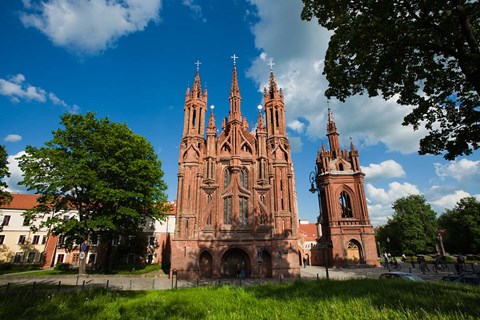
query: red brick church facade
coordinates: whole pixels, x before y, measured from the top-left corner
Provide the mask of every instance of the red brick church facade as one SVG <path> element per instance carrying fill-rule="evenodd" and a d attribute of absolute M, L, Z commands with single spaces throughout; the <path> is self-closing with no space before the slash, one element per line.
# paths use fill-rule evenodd
<path fill-rule="evenodd" d="M 319 251 L 327 250 L 327 256 L 329 264 L 335 266 L 342 266 L 356 264 L 378 265 L 378 258 L 373 228 L 370 222 L 364 188 L 364 174 L 361 170 L 359 160 L 359 152 L 351 142 L 349 151 L 340 148 L 338 132 L 330 108 L 328 112 L 327 135 L 329 142 L 329 151 L 322 143 L 322 148 L 318 152 L 316 162 L 316 184 L 319 191 L 320 213 L 320 221 L 322 232 L 319 248 L 316 253 L 317 259 L 323 261 L 324 254 Z M 329 244 L 329 248 L 321 248 L 323 244 Z"/>
<path fill-rule="evenodd" d="M 179 278 L 259 277 L 291 277 L 299 275 L 298 224 L 295 181 L 290 147 L 286 132 L 284 97 L 281 89 L 278 89 L 272 69 L 268 87 L 264 89 L 264 107 L 259 112 L 255 131 L 250 131 L 246 119 L 241 112 L 241 99 L 237 76 L 237 69 L 234 61 L 229 99 L 230 107 L 228 116 L 223 120 L 220 133 L 218 134 L 212 107 L 207 124 L 207 90 L 202 88 L 198 67 L 191 90 L 187 88 L 185 99 L 183 134 L 180 147 L 177 200 L 177 215 L 175 235 L 172 241 L 172 269 Z"/>

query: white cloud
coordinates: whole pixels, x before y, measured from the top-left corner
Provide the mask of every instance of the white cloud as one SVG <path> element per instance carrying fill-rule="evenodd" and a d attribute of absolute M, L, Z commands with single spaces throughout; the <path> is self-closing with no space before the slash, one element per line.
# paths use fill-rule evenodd
<path fill-rule="evenodd" d="M 392 204 L 396 200 L 400 198 L 415 194 L 420 194 L 420 192 L 416 186 L 412 184 L 406 182 L 402 184 L 398 182 L 389 183 L 389 187 L 388 191 L 382 188 L 375 188 L 372 184 L 366 183 L 366 190 L 367 198 L 374 203 L 387 203 Z"/>
<path fill-rule="evenodd" d="M 161 0 L 44 0 L 34 5 L 30 2 L 24 2 L 24 11 L 20 16 L 22 23 L 27 27 L 32 27 L 42 31 L 56 46 L 65 47 L 80 54 L 95 54 L 103 51 L 107 48 L 113 46 L 119 38 L 134 32 L 141 31 L 151 22 L 156 22 L 160 20 L 159 13 L 161 6 Z"/>
<path fill-rule="evenodd" d="M 182 3 L 182 4 L 190 9 L 193 13 L 195 18 L 200 20 L 205 23 L 206 21 L 207 23 L 207 19 L 203 17 L 202 9 L 200 5 L 196 4 L 195 4 L 194 0 L 183 0 Z"/>
<path fill-rule="evenodd" d="M 379 225 L 386 224 L 389 217 L 393 216 L 394 212 L 392 205 L 397 199 L 414 194 L 420 194 L 420 192 L 416 186 L 409 183 L 403 183 L 393 182 L 388 185 L 389 188 L 386 190 L 382 188 L 377 188 L 367 182 L 365 189 L 368 205 L 369 214 L 372 225 Z"/>
<path fill-rule="evenodd" d="M 23 179 L 22 175 L 24 175 L 18 165 L 18 161 L 16 158 L 21 156 L 25 154 L 25 151 L 22 151 L 14 155 L 10 155 L 7 157 L 8 165 L 8 169 L 10 173 L 10 177 L 2 179 L 7 183 L 8 188 L 6 190 L 12 193 L 27 193 L 27 189 L 23 186 L 19 186 L 17 183 Z"/>
<path fill-rule="evenodd" d="M 21 136 L 17 134 L 11 134 L 7 135 L 4 139 L 4 141 L 9 142 L 17 142 L 22 140 L 22 136 Z"/>
<path fill-rule="evenodd" d="M 404 177 L 407 176 L 402 166 L 397 162 L 393 160 L 382 161 L 380 164 L 371 164 L 367 167 L 363 167 L 361 168 L 365 175 L 365 179 L 369 182 L 379 181 L 383 179 Z"/>
<path fill-rule="evenodd" d="M 43 103 L 49 101 L 55 105 L 58 105 L 64 108 L 68 113 L 78 113 L 80 109 L 77 105 L 69 105 L 65 102 L 57 97 L 54 93 L 45 91 L 45 90 L 39 87 L 35 87 L 25 82 L 25 76 L 22 74 L 18 74 L 5 79 L 0 79 L 0 94 L 6 96 L 14 103 L 18 103 L 22 100 L 29 101 L 35 101 Z"/>
<path fill-rule="evenodd" d="M 446 178 L 452 178 L 463 185 L 478 184 L 478 181 L 480 181 L 480 161 L 472 161 L 464 158 L 458 161 L 452 161 L 446 164 L 434 163 L 435 170 L 435 174 L 443 180 Z"/>
<path fill-rule="evenodd" d="M 22 74 L 18 74 L 6 80 L 0 78 L 0 94 L 9 97 L 14 103 L 18 103 L 21 100 L 44 102 L 46 101 L 46 94 L 45 90 L 24 83 L 25 78 Z"/>
<path fill-rule="evenodd" d="M 457 190 L 450 194 L 445 195 L 440 198 L 436 200 L 432 201 L 429 202 L 437 213 L 442 213 L 447 209 L 452 209 L 457 203 L 460 199 L 471 196 L 470 195 L 470 194 L 462 190 Z"/>
<path fill-rule="evenodd" d="M 302 133 L 304 130 L 305 124 L 297 119 L 294 119 L 294 120 L 288 123 L 287 126 L 289 128 L 294 131 L 298 133 Z"/>
<path fill-rule="evenodd" d="M 316 21 L 301 21 L 300 14 L 303 6 L 301 2 L 285 0 L 276 1 L 274 5 L 269 0 L 250 0 L 257 8 L 259 21 L 253 26 L 252 31 L 255 37 L 255 45 L 262 52 L 247 72 L 248 76 L 258 83 L 260 92 L 268 82 L 267 66 L 265 61 L 272 55 L 276 63 L 274 71 L 279 87 L 283 88 L 285 96 L 287 122 L 290 123 L 301 118 L 306 120 L 305 134 L 310 138 L 317 139 L 324 137 L 328 104 L 324 92 L 329 84 L 322 73 L 325 53 L 331 33 L 318 25 Z M 340 144 L 350 143 L 346 140 L 350 137 L 366 145 L 384 144 L 389 151 L 408 153 L 417 152 L 419 145 L 419 141 L 426 133 L 425 128 L 415 131 L 410 127 L 402 127 L 403 118 L 410 112 L 411 108 L 400 106 L 391 100 L 387 101 L 380 98 L 369 98 L 365 96 L 355 96 L 342 103 L 332 99 L 330 105 L 342 138 L 347 139 Z M 289 46 L 285 45 L 288 38 Z"/>

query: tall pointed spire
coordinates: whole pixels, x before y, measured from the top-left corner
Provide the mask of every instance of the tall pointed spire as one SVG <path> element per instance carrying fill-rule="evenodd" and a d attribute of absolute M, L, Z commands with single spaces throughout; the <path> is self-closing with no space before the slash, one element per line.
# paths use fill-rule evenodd
<path fill-rule="evenodd" d="M 335 158 L 340 152 L 339 140 L 338 137 L 339 135 L 337 131 L 336 124 L 335 124 L 331 110 L 328 107 L 328 115 L 327 132 L 327 136 L 329 140 L 330 150 L 335 153 L 334 154 Z"/>
<path fill-rule="evenodd" d="M 234 54 L 231 58 L 234 60 L 232 75 L 232 81 L 229 100 L 230 100 L 230 108 L 229 119 L 230 121 L 235 120 L 241 121 L 242 118 L 240 108 L 241 97 L 238 82 L 236 64 L 236 60 L 239 57 Z"/>

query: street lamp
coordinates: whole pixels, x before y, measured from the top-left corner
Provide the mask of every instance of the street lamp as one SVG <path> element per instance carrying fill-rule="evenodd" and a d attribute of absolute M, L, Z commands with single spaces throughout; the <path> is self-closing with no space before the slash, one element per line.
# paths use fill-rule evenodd
<path fill-rule="evenodd" d="M 391 253 L 390 252 L 390 238 L 388 237 L 386 238 L 387 242 L 387 254 Z"/>
<path fill-rule="evenodd" d="M 321 191 L 318 185 L 316 180 L 317 174 L 317 170 L 310 172 L 309 179 L 311 186 L 309 190 L 312 194 L 317 193 L 319 209 L 319 214 L 317 219 L 317 223 L 318 241 L 320 242 L 320 246 L 323 250 L 324 261 L 326 274 L 326 278 L 329 279 L 328 262 L 328 254 L 327 250 L 332 247 L 330 242 L 325 239 L 321 243 L 320 240 L 322 237 L 322 210 L 321 195 Z"/>

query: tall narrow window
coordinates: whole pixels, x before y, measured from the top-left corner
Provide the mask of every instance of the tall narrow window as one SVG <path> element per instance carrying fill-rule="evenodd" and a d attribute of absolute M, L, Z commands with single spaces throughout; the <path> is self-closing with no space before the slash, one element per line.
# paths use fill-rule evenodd
<path fill-rule="evenodd" d="M 248 189 L 248 172 L 244 169 L 242 169 L 240 173 L 240 182 L 242 186 L 243 187 L 247 189 Z"/>
<path fill-rule="evenodd" d="M 227 188 L 230 183 L 230 172 L 227 168 L 224 172 L 224 188 Z"/>
<path fill-rule="evenodd" d="M 344 191 L 340 194 L 339 202 L 340 201 L 341 210 L 341 214 L 342 218 L 349 218 L 353 217 L 352 209 L 351 204 L 350 198 L 348 194 Z"/>
<path fill-rule="evenodd" d="M 10 217 L 12 216 L 8 215 L 5 215 L 3 218 L 2 226 L 3 224 L 3 226 L 7 226 L 9 225 Z"/>
<path fill-rule="evenodd" d="M 193 110 L 193 114 L 192 125 L 194 128 L 196 125 L 196 110 Z"/>
<path fill-rule="evenodd" d="M 224 224 L 229 225 L 232 223 L 232 197 L 228 197 L 224 198 Z"/>
<path fill-rule="evenodd" d="M 240 197 L 239 200 L 239 223 L 242 225 L 247 225 L 248 223 L 248 198 L 242 197 Z"/>

